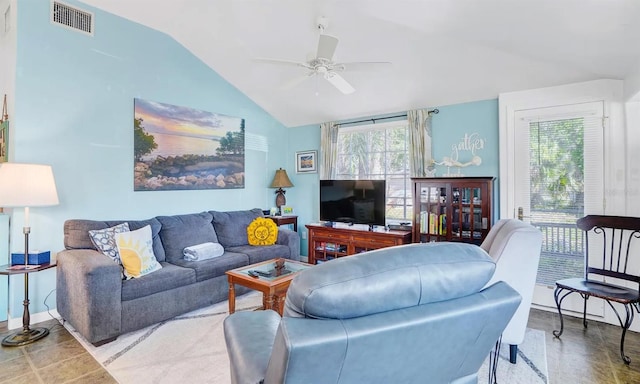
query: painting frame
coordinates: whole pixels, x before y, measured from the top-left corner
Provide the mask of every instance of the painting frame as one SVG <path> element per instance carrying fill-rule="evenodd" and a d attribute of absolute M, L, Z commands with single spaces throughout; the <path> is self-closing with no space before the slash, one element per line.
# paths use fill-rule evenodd
<path fill-rule="evenodd" d="M 280 207 L 281 212 L 281 216 L 293 216 L 294 214 L 294 208 L 291 206 L 284 206 L 284 205 Z"/>
<path fill-rule="evenodd" d="M 305 151 L 300 151 L 296 152 L 296 173 L 317 173 L 317 150 L 309 150 Z"/>
<path fill-rule="evenodd" d="M 206 190 L 235 189 L 245 188 L 245 118 L 139 98 L 134 98 L 133 136 L 134 141 L 133 166 L 133 191 Z"/>

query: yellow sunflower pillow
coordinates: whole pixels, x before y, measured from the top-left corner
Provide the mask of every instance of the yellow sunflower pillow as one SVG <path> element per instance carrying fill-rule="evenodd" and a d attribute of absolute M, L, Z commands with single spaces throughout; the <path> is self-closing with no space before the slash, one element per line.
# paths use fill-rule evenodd
<path fill-rule="evenodd" d="M 157 261 L 153 252 L 151 227 L 148 225 L 140 229 L 133 231 L 115 234 L 115 239 L 122 263 L 124 269 L 124 273 L 127 279 L 140 277 L 158 270 L 162 268 L 161 264 Z"/>
<path fill-rule="evenodd" d="M 250 245 L 272 245 L 276 242 L 278 234 L 278 227 L 271 219 L 260 217 L 258 217 L 251 222 L 247 228 L 248 241 Z"/>

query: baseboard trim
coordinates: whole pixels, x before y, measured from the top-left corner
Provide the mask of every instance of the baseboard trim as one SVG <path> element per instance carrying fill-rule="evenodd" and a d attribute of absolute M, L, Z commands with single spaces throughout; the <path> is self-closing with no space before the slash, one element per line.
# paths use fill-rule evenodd
<path fill-rule="evenodd" d="M 59 320 L 60 316 L 56 309 L 46 312 L 42 312 L 34 314 L 30 314 L 30 326 L 35 324 L 53 319 L 54 318 Z M 14 329 L 23 328 L 23 323 L 22 316 L 18 318 L 9 318 L 7 322 L 7 326 L 10 330 Z"/>

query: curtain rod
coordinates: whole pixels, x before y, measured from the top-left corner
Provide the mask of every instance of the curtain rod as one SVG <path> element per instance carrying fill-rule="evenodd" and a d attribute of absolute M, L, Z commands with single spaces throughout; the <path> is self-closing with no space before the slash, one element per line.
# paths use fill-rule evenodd
<path fill-rule="evenodd" d="M 377 118 L 368 119 L 356 121 L 341 123 L 335 125 L 339 127 L 343 125 L 358 124 L 358 123 L 371 122 L 375 124 L 377 120 L 383 120 L 397 118 L 403 117 L 407 117 L 407 113 L 403 114 L 392 116 Z M 436 109 L 430 110 L 428 111 L 428 115 L 434 114 L 438 114 L 440 110 Z"/>

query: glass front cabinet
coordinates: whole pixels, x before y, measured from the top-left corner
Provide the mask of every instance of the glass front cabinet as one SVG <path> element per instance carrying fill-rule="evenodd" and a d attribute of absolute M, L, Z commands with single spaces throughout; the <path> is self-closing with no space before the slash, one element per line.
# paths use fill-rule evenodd
<path fill-rule="evenodd" d="M 474 243 L 479 245 L 484 239 L 491 228 L 493 211 L 493 177 L 466 177 L 464 178 L 412 178 L 414 215 L 412 228 L 413 234 L 413 242 L 458 241 Z"/>

